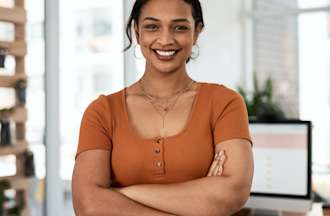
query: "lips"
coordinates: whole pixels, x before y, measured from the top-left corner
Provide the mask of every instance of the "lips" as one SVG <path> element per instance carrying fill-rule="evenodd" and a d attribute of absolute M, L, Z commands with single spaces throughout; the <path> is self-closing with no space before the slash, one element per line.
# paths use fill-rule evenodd
<path fill-rule="evenodd" d="M 169 50 L 153 49 L 152 49 L 156 55 L 159 60 L 167 61 L 172 60 L 175 56 L 180 50 L 173 50 L 175 49 Z"/>

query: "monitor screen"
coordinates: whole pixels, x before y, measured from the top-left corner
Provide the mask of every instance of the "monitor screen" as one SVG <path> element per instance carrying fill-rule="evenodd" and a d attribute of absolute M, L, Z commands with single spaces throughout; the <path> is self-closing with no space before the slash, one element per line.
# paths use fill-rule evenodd
<path fill-rule="evenodd" d="M 310 197 L 310 189 L 311 169 L 310 165 L 311 153 L 311 146 L 310 121 L 289 121 L 287 122 L 275 122 L 271 123 L 255 122 L 250 122 L 250 129 L 253 142 L 254 168 L 254 174 L 251 191 L 251 195 L 281 196 L 306 198 Z"/>

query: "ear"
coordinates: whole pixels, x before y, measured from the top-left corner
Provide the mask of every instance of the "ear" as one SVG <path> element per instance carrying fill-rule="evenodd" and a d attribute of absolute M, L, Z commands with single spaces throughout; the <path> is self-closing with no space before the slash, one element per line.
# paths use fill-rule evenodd
<path fill-rule="evenodd" d="M 194 46 L 196 44 L 199 36 L 203 29 L 203 27 L 201 23 L 197 23 L 199 24 L 195 27 L 194 38 Z"/>
<path fill-rule="evenodd" d="M 135 22 L 134 25 L 134 31 L 136 39 L 138 44 L 140 44 L 139 39 L 139 33 L 138 26 Z"/>

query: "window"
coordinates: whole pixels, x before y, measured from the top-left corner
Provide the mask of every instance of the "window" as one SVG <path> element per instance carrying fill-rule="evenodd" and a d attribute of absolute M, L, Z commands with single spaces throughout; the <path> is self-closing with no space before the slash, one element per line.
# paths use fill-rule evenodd
<path fill-rule="evenodd" d="M 330 105 L 330 40 L 329 33 L 330 29 L 329 8 L 330 4 L 328 0 L 318 0 L 314 1 L 304 0 L 270 0 L 266 1 L 262 0 L 253 0 L 252 20 L 253 24 L 253 64 L 258 76 L 262 80 L 271 77 L 274 82 L 274 91 L 275 100 L 279 101 L 288 117 L 313 121 L 313 173 L 323 172 L 330 173 Z"/>
<path fill-rule="evenodd" d="M 122 1 L 109 0 L 93 1 L 84 0 L 77 2 L 63 1 L 63 7 L 60 11 L 61 24 L 60 47 L 60 61 L 61 65 L 60 74 L 60 115 L 61 151 L 61 168 L 60 173 L 63 180 L 71 181 L 71 179 L 78 139 L 80 123 L 84 111 L 88 105 L 101 94 L 110 94 L 124 87 L 123 54 L 123 32 L 124 27 L 123 8 Z"/>
<path fill-rule="evenodd" d="M 325 170 L 330 171 L 330 139 L 329 135 L 330 127 L 330 107 L 327 99 L 329 98 L 330 94 L 329 90 L 330 86 L 329 78 L 330 76 L 330 53 L 329 22 L 329 13 L 325 11 L 318 11 L 320 12 L 308 13 L 303 13 L 298 16 L 299 30 L 299 48 L 300 86 L 300 114 L 302 118 L 313 120 L 314 127 L 313 146 L 313 159 L 314 157 L 313 165 L 314 171 L 318 171 Z M 327 1 L 315 1 L 314 5 L 307 1 L 299 1 L 299 6 L 303 8 L 326 6 Z"/>

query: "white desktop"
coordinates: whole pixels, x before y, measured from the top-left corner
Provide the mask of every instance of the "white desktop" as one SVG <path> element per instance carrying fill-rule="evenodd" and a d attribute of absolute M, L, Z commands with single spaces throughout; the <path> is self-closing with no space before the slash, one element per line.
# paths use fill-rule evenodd
<path fill-rule="evenodd" d="M 264 122 L 250 121 L 250 129 L 253 142 L 254 168 L 254 174 L 250 198 L 244 207 L 254 209 L 254 215 L 281 215 L 281 212 L 307 212 L 311 209 L 312 203 L 311 180 L 311 121 L 292 121 L 270 122 Z"/>

